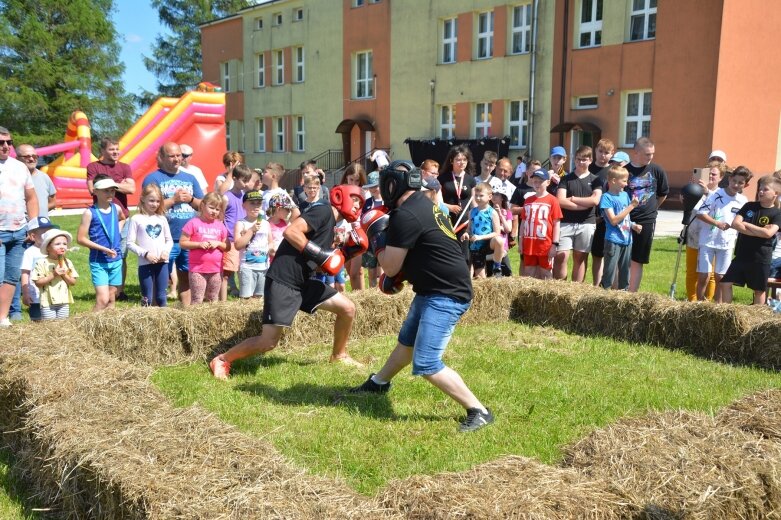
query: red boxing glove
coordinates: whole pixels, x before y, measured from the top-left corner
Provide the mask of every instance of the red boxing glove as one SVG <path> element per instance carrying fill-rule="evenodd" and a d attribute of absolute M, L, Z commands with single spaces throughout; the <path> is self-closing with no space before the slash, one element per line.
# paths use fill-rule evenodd
<path fill-rule="evenodd" d="M 378 286 L 382 293 L 387 294 L 397 294 L 403 289 L 405 280 L 403 272 L 399 272 L 396 276 L 390 277 L 383 273 L 380 276 Z"/>
<path fill-rule="evenodd" d="M 333 276 L 339 273 L 343 267 L 345 262 L 344 256 L 341 250 L 325 250 L 311 241 L 308 241 L 301 253 L 308 259 L 314 262 L 327 274 Z"/>
<path fill-rule="evenodd" d="M 364 230 L 359 227 L 354 227 L 348 232 L 345 244 L 342 248 L 342 250 L 346 261 L 354 257 L 361 255 L 368 250 L 369 241 Z"/>
<path fill-rule="evenodd" d="M 361 228 L 365 231 L 369 241 L 369 246 L 373 254 L 377 255 L 381 251 L 385 249 L 386 245 L 386 240 L 387 230 L 389 223 L 388 209 L 384 206 L 381 206 L 368 211 L 364 214 L 361 220 Z"/>

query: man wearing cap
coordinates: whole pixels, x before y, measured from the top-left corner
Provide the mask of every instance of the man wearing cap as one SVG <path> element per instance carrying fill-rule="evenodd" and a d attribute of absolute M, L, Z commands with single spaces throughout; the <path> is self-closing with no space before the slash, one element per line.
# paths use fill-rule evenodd
<path fill-rule="evenodd" d="M 594 238 L 592 242 L 591 257 L 592 255 L 592 277 L 594 286 L 599 286 L 602 277 L 604 250 L 604 243 L 606 231 L 606 225 L 602 215 L 598 215 L 596 225 Z M 609 168 L 614 165 L 624 166 L 631 161 L 627 152 L 619 151 L 612 154 L 606 167 L 601 169 L 597 175 L 603 187 L 603 192 L 607 190 L 607 177 Z"/>
<path fill-rule="evenodd" d="M 182 160 L 180 166 L 180 170 L 189 173 L 195 177 L 204 193 L 206 193 L 208 188 L 208 184 L 201 169 L 197 165 L 191 164 L 191 160 L 193 153 L 193 149 L 187 144 L 180 144 L 180 148 L 182 153 Z"/>
<path fill-rule="evenodd" d="M 51 229 L 60 229 L 57 225 L 52 223 L 48 217 L 39 217 L 29 221 L 27 225 L 28 236 L 32 243 L 25 251 L 22 258 L 21 269 L 21 282 L 19 286 L 21 290 L 21 298 L 24 305 L 28 306 L 28 310 L 31 321 L 41 321 L 40 298 L 40 290 L 32 280 L 30 276 L 38 260 L 47 257 L 46 251 L 41 251 L 42 237 L 45 232 Z"/>
<path fill-rule="evenodd" d="M 652 162 L 655 152 L 655 145 L 648 137 L 639 137 L 635 143 L 631 153 L 631 161 L 625 167 L 630 175 L 626 189 L 631 199 L 635 197 L 640 201 L 639 205 L 630 212 L 631 222 L 642 225 L 641 233 L 632 232 L 632 248 L 630 270 L 630 279 L 629 292 L 638 292 L 642 278 L 644 265 L 649 263 L 651 250 L 658 210 L 668 195 L 669 189 L 667 174 L 661 166 Z"/>
<path fill-rule="evenodd" d="M 177 273 L 177 290 L 178 296 L 183 305 L 188 306 L 190 302 L 189 271 L 189 260 L 188 251 L 180 247 L 179 243 L 182 229 L 187 221 L 196 216 L 196 211 L 200 206 L 203 193 L 197 179 L 189 173 L 179 170 L 182 158 L 181 150 L 178 144 L 173 142 L 167 142 L 161 146 L 158 151 L 157 160 L 159 169 L 151 173 L 143 180 L 142 187 L 152 183 L 157 184 L 160 188 L 164 198 L 164 207 L 174 244 L 169 257 L 169 273 L 176 267 Z"/>
<path fill-rule="evenodd" d="M 27 230 L 26 226 L 28 219 L 32 220 L 38 217 L 38 201 L 31 175 L 25 164 L 10 156 L 13 140 L 8 129 L 0 126 L 0 282 L 0 328 L 8 328 L 11 324 L 8 315 L 13 296 L 20 279 L 20 270 Z"/>

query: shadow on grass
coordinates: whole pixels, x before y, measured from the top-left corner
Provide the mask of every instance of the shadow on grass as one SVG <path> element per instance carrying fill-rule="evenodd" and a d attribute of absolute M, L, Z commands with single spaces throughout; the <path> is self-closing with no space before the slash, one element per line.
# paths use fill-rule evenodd
<path fill-rule="evenodd" d="M 17 505 L 22 512 L 22 518 L 33 520 L 40 518 L 38 514 L 34 513 L 32 509 L 32 500 L 24 495 L 24 487 L 12 474 L 12 469 L 13 462 L 9 448 L 5 447 L 0 447 L 0 464 L 4 465 L 8 468 L 8 472 L 0 472 L 0 489 L 7 495 L 9 503 Z"/>

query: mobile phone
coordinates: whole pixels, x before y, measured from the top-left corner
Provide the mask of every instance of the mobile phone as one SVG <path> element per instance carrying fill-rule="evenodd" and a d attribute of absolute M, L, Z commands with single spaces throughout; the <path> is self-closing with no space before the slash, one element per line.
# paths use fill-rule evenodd
<path fill-rule="evenodd" d="M 710 173 L 710 168 L 693 168 L 693 177 L 707 183 L 709 181 Z"/>

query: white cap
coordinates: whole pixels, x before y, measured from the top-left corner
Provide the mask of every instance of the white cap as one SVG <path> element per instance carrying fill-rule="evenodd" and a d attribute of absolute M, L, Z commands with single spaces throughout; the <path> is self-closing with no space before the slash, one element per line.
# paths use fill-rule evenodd
<path fill-rule="evenodd" d="M 709 160 L 714 158 L 718 158 L 725 162 L 727 161 L 727 157 L 725 152 L 721 150 L 713 150 L 710 154 L 708 158 Z"/>
<path fill-rule="evenodd" d="M 119 186 L 114 180 L 109 178 L 110 179 L 101 179 L 94 183 L 93 188 L 99 190 L 110 188 L 119 188 Z"/>

